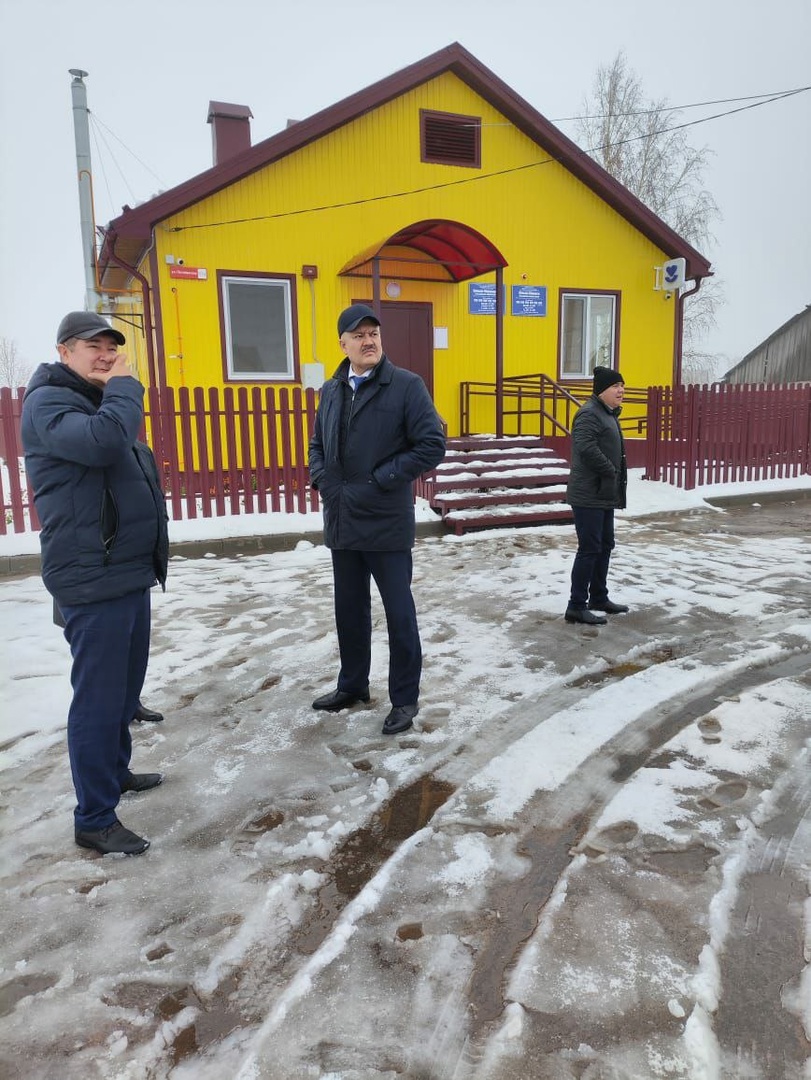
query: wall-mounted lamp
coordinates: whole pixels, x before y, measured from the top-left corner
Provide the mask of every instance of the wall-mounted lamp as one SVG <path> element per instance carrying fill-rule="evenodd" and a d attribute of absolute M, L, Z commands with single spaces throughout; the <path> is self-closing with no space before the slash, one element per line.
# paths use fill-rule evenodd
<path fill-rule="evenodd" d="M 387 283 L 385 290 L 388 297 L 392 299 L 395 299 L 399 297 L 401 293 L 401 287 L 399 283 L 395 281 L 391 281 Z"/>

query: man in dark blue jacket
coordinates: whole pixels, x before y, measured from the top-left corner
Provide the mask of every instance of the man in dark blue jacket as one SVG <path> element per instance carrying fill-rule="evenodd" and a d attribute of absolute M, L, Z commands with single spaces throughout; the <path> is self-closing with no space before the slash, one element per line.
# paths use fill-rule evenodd
<path fill-rule="evenodd" d="M 167 514 L 154 459 L 148 447 L 136 440 L 143 422 L 143 389 L 118 349 L 126 338 L 94 312 L 70 312 L 61 322 L 56 336 L 60 362 L 39 365 L 28 384 L 22 410 L 22 437 L 27 471 L 39 520 L 43 580 L 65 621 L 64 634 L 71 648 L 73 697 L 68 716 L 68 748 L 77 804 L 74 815 L 76 844 L 103 853 L 140 854 L 150 843 L 121 825 L 115 812 L 122 793 L 153 788 L 163 780 L 161 773 L 135 774 L 130 771 L 131 741 L 129 725 L 135 713 L 147 668 L 150 631 L 150 589 L 158 582 L 165 584 L 168 556 Z"/>
<path fill-rule="evenodd" d="M 576 413 L 572 425 L 572 462 L 566 497 L 573 510 L 578 545 L 571 576 L 571 593 L 565 616 L 567 622 L 603 626 L 608 620 L 600 613 L 615 614 L 628 612 L 628 607 L 611 601 L 608 596 L 607 577 L 611 553 L 614 547 L 614 510 L 626 506 L 627 472 L 623 438 L 618 419 L 624 394 L 624 381 L 620 372 L 598 365 L 593 372 L 593 394 Z"/>
<path fill-rule="evenodd" d="M 338 321 L 339 344 L 346 357 L 333 376 L 323 385 L 309 452 L 310 478 L 322 497 L 325 543 L 332 550 L 336 621 L 341 665 L 335 690 L 314 700 L 313 708 L 336 712 L 359 701 L 368 702 L 371 655 L 371 576 L 378 587 L 386 614 L 389 646 L 389 694 L 392 707 L 385 720 L 382 733 L 391 735 L 411 727 L 418 710 L 422 654 L 411 584 L 415 523 L 412 481 L 435 466 L 445 457 L 445 438 L 441 422 L 421 377 L 393 365 L 383 352 L 379 320 L 370 306 L 355 304 L 341 312 Z"/>

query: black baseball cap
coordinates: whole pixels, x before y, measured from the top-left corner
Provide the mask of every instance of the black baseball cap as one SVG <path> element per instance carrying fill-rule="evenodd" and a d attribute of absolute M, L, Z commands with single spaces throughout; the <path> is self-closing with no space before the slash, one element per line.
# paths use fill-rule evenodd
<path fill-rule="evenodd" d="M 96 313 L 87 311 L 76 311 L 68 313 L 61 321 L 57 331 L 57 344 L 61 344 L 72 338 L 76 338 L 86 340 L 102 334 L 107 334 L 113 337 L 119 345 L 124 345 L 126 339 L 121 332 L 111 327 L 105 319 Z"/>
<path fill-rule="evenodd" d="M 339 337 L 345 333 L 353 330 L 364 320 L 370 320 L 379 326 L 380 321 L 373 310 L 367 305 L 358 303 L 352 305 L 340 313 L 338 320 L 338 331 Z"/>

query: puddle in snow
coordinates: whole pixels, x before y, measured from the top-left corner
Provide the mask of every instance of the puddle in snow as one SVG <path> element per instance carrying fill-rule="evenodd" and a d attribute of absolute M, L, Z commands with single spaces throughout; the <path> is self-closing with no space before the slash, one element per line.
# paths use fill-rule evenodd
<path fill-rule="evenodd" d="M 402 843 L 425 825 L 454 792 L 454 786 L 428 775 L 395 792 L 368 824 L 350 835 L 331 857 L 328 882 L 319 890 L 314 914 L 301 928 L 296 937 L 296 946 L 304 955 L 313 953 L 328 934 L 340 912 L 361 890 Z"/>

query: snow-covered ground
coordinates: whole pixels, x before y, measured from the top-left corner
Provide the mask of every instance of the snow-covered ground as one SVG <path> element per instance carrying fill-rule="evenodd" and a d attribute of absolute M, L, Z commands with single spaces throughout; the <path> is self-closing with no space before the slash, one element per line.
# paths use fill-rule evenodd
<path fill-rule="evenodd" d="M 318 517 L 214 519 L 171 524 L 173 540 L 301 531 L 296 548 L 271 554 L 172 560 L 167 593 L 154 595 L 153 650 L 144 701 L 166 713 L 165 724 L 136 726 L 134 768 L 167 773 L 161 788 L 122 800 L 120 818 L 153 841 L 148 854 L 136 859 L 99 858 L 72 845 L 72 794 L 64 742 L 70 659 L 38 577 L 0 580 L 3 628 L 3 939 L 0 978 L 0 1074 L 11 1077 L 207 1080 L 469 1080 L 806 1077 L 811 1019 L 810 755 L 811 501 L 769 503 L 775 489 L 810 487 L 809 479 L 683 492 L 631 476 L 629 511 L 620 514 L 611 594 L 633 608 L 601 630 L 568 626 L 562 619 L 575 540 L 570 525 L 422 539 L 415 550 L 415 588 L 425 655 L 421 709 L 414 731 L 383 738 L 387 655 L 382 610 L 376 604 L 371 703 L 334 716 L 314 712 L 310 701 L 334 683 L 337 668 L 329 554 L 317 540 Z M 749 491 L 749 506 L 712 508 L 704 497 Z M 0 541 L 0 556 L 32 550 L 11 536 Z"/>

